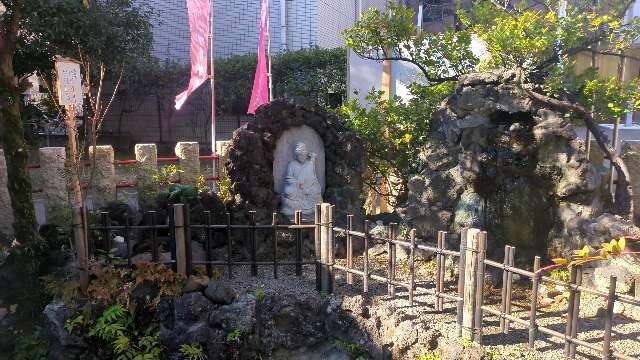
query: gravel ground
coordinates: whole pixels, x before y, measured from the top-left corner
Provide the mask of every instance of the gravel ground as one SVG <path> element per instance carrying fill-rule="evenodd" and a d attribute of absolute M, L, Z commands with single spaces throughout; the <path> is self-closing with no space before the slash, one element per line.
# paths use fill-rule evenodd
<path fill-rule="evenodd" d="M 534 350 L 528 348 L 528 329 L 518 324 L 511 323 L 511 329 L 507 335 L 499 332 L 499 320 L 496 316 L 485 314 L 483 321 L 484 344 L 491 352 L 501 354 L 504 359 L 539 359 L 564 358 L 564 341 L 539 333 Z M 295 277 L 293 266 L 279 266 L 279 278 L 274 280 L 272 266 L 259 266 L 259 277 L 251 277 L 248 266 L 238 266 L 233 271 L 233 278 L 228 281 L 225 268 L 220 268 L 219 276 L 241 291 L 252 292 L 261 289 L 268 294 L 279 294 L 294 293 L 300 296 L 320 296 L 315 289 L 315 266 L 304 266 L 302 277 Z M 396 299 L 390 299 L 386 293 L 388 285 L 372 280 L 370 282 L 371 307 L 383 307 L 403 312 L 410 316 L 415 316 L 437 329 L 445 336 L 451 338 L 456 337 L 455 303 L 445 303 L 445 310 L 441 313 L 434 310 L 434 297 L 417 291 L 414 296 L 416 306 L 410 307 L 408 301 L 408 292 L 404 288 L 396 287 Z M 605 319 L 598 314 L 598 309 L 605 305 L 604 299 L 584 294 L 581 299 L 579 327 L 579 339 L 601 346 Z M 619 315 L 614 321 L 612 349 L 632 357 L 640 359 L 640 322 Z M 566 299 L 562 299 L 549 306 L 538 310 L 538 325 L 564 333 L 567 304 Z M 528 320 L 529 314 L 530 291 L 528 283 L 515 285 L 512 303 L 512 315 Z M 335 294 L 347 297 L 362 294 L 362 282 L 358 275 L 354 275 L 354 285 L 347 285 L 345 274 L 339 271 L 336 276 Z M 421 260 L 416 262 L 416 282 L 419 287 L 433 288 L 433 275 L 435 270 L 432 262 Z M 370 250 L 370 271 L 383 276 L 386 272 L 386 251 Z M 500 309 L 500 289 L 487 288 L 484 304 Z M 599 359 L 602 355 L 583 347 L 578 347 L 575 359 Z M 406 260 L 399 260 L 397 278 L 400 282 L 408 279 L 408 269 Z M 354 267 L 362 270 L 362 257 L 354 257 Z M 448 283 L 446 292 L 456 295 L 456 284 Z M 344 259 L 336 259 L 337 264 L 346 265 Z"/>

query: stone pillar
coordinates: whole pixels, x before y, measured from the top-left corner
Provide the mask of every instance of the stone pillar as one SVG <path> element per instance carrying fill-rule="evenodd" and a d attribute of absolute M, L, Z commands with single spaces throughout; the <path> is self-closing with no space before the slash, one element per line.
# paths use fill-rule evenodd
<path fill-rule="evenodd" d="M 110 201 L 116 200 L 116 181 L 114 161 L 114 151 L 111 145 L 102 145 L 104 146 L 89 147 L 89 157 L 92 165 L 95 164 L 95 168 L 93 170 L 93 174 L 89 174 L 89 178 L 92 178 L 93 200 L 94 206 L 99 207 Z"/>
<path fill-rule="evenodd" d="M 135 144 L 135 155 L 136 159 L 140 165 L 146 166 L 153 169 L 157 169 L 157 148 L 156 144 Z"/>
<path fill-rule="evenodd" d="M 640 223 L 640 142 L 636 141 L 624 142 L 621 147 L 621 156 L 628 168 L 630 175 L 633 194 L 634 210 L 634 223 Z"/>
<path fill-rule="evenodd" d="M 13 222 L 14 220 L 9 191 L 7 187 L 8 183 L 7 168 L 3 150 L 0 148 L 0 233 L 10 237 L 13 237 Z"/>
<path fill-rule="evenodd" d="M 135 156 L 139 166 L 139 170 L 136 175 L 136 177 L 138 188 L 138 195 L 140 196 L 141 192 L 148 191 L 157 191 L 158 187 L 156 182 L 152 181 L 151 177 L 158 168 L 157 163 L 157 148 L 156 144 L 135 144 Z"/>
<path fill-rule="evenodd" d="M 177 142 L 175 149 L 175 153 L 179 159 L 179 168 L 183 171 L 180 175 L 180 183 L 184 185 L 197 185 L 199 174 L 200 176 L 199 146 L 198 142 Z"/>
<path fill-rule="evenodd" d="M 67 185 L 68 179 L 65 173 L 66 151 L 64 147 L 44 147 L 39 149 L 40 176 L 42 185 L 43 193 L 46 200 L 48 209 L 68 204 L 68 192 Z"/>

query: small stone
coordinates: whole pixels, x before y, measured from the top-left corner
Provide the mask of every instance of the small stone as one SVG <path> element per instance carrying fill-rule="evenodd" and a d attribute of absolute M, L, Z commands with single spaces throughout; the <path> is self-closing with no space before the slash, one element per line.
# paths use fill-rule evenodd
<path fill-rule="evenodd" d="M 625 306 L 624 304 L 619 302 L 615 302 L 614 304 L 613 311 L 614 315 L 622 315 L 625 311 Z"/>
<path fill-rule="evenodd" d="M 185 286 L 183 290 L 185 293 L 190 292 L 199 291 L 205 288 L 209 282 L 210 281 L 209 277 L 205 275 L 201 276 L 197 276 L 191 275 L 187 280 Z"/>
<path fill-rule="evenodd" d="M 226 285 L 220 283 L 220 282 L 215 281 L 209 283 L 204 291 L 204 295 L 211 301 L 216 304 L 231 304 L 239 295 L 237 291 Z"/>
<path fill-rule="evenodd" d="M 554 299 L 547 297 L 543 297 L 539 302 L 539 306 L 542 307 L 542 308 L 551 306 L 555 301 Z"/>

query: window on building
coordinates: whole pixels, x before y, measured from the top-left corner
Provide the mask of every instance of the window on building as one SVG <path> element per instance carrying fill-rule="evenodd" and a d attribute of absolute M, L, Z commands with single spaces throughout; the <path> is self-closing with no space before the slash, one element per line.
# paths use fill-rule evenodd
<path fill-rule="evenodd" d="M 432 22 L 436 22 L 443 21 L 444 15 L 444 5 L 442 0 L 424 0 L 423 5 L 423 22 L 427 23 Z"/>

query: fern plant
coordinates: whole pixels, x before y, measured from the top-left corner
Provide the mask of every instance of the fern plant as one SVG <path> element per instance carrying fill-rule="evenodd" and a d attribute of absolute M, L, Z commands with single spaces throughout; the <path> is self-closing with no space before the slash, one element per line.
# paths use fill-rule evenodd
<path fill-rule="evenodd" d="M 180 353 L 189 360 L 206 360 L 207 358 L 201 346 L 200 345 L 182 344 L 179 349 Z"/>

